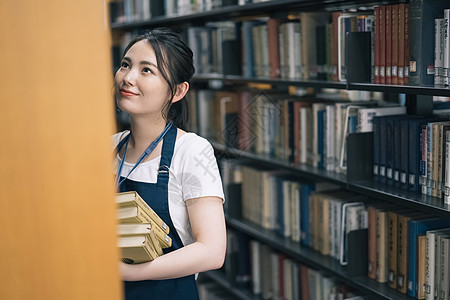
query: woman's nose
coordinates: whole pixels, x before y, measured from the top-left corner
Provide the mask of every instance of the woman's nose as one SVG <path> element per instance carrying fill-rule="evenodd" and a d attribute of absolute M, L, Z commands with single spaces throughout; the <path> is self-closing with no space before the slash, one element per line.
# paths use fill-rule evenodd
<path fill-rule="evenodd" d="M 123 79 L 124 83 L 128 84 L 129 85 L 134 85 L 136 81 L 137 74 L 136 70 L 132 69 L 130 69 L 125 75 Z"/>

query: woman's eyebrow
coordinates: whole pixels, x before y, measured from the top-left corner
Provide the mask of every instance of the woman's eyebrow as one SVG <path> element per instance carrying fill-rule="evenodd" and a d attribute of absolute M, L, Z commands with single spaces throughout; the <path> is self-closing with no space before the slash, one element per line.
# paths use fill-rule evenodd
<path fill-rule="evenodd" d="M 141 61 L 140 63 L 141 65 L 145 64 L 155 66 L 153 67 L 157 68 L 157 65 L 151 62 L 147 61 Z"/>

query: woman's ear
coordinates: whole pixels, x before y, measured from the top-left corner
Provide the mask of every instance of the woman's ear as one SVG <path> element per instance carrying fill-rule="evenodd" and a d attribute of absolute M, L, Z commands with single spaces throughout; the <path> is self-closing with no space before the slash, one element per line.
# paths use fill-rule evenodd
<path fill-rule="evenodd" d="M 176 92 L 171 102 L 174 103 L 180 100 L 185 96 L 189 89 L 189 83 L 185 81 L 185 82 L 182 83 L 177 85 Z"/>

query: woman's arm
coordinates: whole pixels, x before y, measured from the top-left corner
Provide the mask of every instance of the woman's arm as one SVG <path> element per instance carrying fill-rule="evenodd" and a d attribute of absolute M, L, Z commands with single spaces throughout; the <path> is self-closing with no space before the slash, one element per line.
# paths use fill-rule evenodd
<path fill-rule="evenodd" d="M 190 199 L 186 201 L 191 227 L 196 242 L 159 257 L 151 262 L 134 265 L 128 265 L 120 262 L 122 279 L 126 281 L 153 280 L 181 277 L 205 271 L 219 268 L 223 265 L 226 249 L 226 232 L 223 208 L 222 199 L 218 197 L 201 197 L 203 198 Z"/>

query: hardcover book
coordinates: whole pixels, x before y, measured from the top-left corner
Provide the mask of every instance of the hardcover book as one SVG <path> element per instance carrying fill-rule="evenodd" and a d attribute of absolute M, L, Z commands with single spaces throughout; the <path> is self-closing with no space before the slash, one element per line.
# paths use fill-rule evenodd
<path fill-rule="evenodd" d="M 118 193 L 116 196 L 116 201 L 120 208 L 130 207 L 137 206 L 141 208 L 151 219 L 154 223 L 161 227 L 164 232 L 168 234 L 170 229 L 167 225 L 140 196 L 137 192 L 133 191 L 128 192 Z"/>
<path fill-rule="evenodd" d="M 122 261 L 129 264 L 137 264 L 154 260 L 158 257 L 158 255 L 154 248 L 154 245 L 151 238 L 150 234 L 146 234 L 142 235 L 130 236 L 119 237 L 118 241 L 118 245 L 122 252 Z"/>
<path fill-rule="evenodd" d="M 419 86 L 430 86 L 434 85 L 434 42 L 435 18 L 442 14 L 448 3 L 445 1 L 423 0 L 410 0 L 410 22 L 409 26 L 410 50 L 410 60 L 409 81 L 410 85 Z"/>
<path fill-rule="evenodd" d="M 162 255 L 163 253 L 161 245 L 154 232 L 152 229 L 152 224 L 148 223 L 147 224 L 143 223 L 130 223 L 128 224 L 118 224 L 117 232 L 121 237 L 126 236 L 130 236 L 143 235 L 148 234 L 150 237 L 155 250 L 156 251 L 158 255 Z"/>

